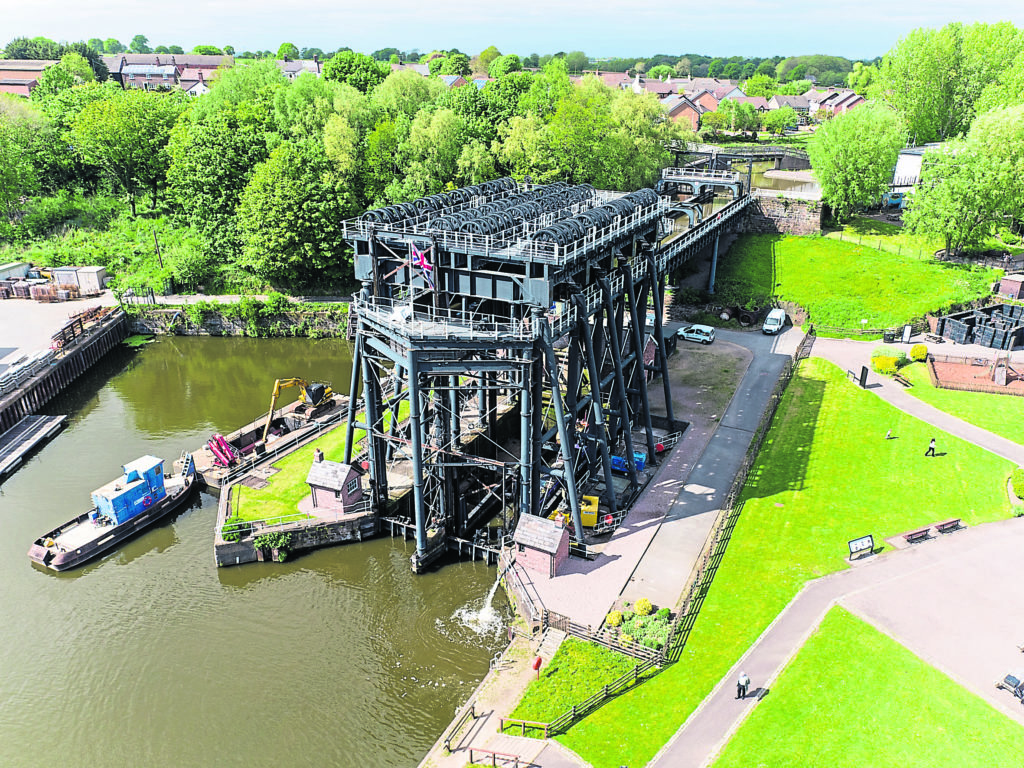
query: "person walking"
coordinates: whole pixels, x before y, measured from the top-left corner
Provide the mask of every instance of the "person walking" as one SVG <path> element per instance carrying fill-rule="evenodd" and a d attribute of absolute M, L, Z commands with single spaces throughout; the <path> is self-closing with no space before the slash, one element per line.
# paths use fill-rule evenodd
<path fill-rule="evenodd" d="M 745 672 L 741 672 L 737 681 L 737 692 L 736 699 L 745 699 L 750 685 L 750 679 Z"/>
<path fill-rule="evenodd" d="M 932 438 L 929 444 L 929 446 L 924 456 L 932 456 L 932 457 L 936 456 L 935 447 L 936 449 L 936 442 L 935 438 Z"/>

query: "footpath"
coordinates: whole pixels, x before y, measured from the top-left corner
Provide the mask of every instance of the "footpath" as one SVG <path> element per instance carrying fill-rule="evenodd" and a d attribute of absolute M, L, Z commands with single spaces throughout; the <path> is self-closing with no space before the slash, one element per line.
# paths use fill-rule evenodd
<path fill-rule="evenodd" d="M 543 597 L 549 608 L 561 609 L 561 597 L 576 594 L 575 618 L 584 616 L 596 624 L 619 595 L 632 601 L 643 595 L 662 605 L 675 605 L 728 492 L 782 370 L 802 337 L 796 328 L 776 337 L 766 337 L 759 333 L 720 331 L 718 338 L 750 349 L 754 355 L 720 423 L 688 431 L 625 520 L 621 530 L 605 550 L 609 567 L 603 568 L 581 563 L 554 595 L 549 589 Z M 538 652 L 534 645 L 517 638 L 499 665 L 473 695 L 476 716 L 451 743 L 451 754 L 444 754 L 442 737 L 421 764 L 433 768 L 462 767 L 468 762 L 471 749 L 477 761 L 490 760 L 489 751 L 520 757 L 520 765 L 556 768 L 587 765 L 584 760 L 551 739 L 524 738 L 498 733 L 499 718 L 512 710 L 532 676 L 529 664 Z"/>

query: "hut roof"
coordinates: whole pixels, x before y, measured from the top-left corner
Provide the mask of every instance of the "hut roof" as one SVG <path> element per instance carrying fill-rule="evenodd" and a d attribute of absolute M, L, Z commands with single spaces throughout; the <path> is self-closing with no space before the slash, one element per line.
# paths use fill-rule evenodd
<path fill-rule="evenodd" d="M 313 461 L 306 481 L 309 485 L 336 491 L 342 490 L 347 477 L 353 469 L 352 465 L 326 460 L 318 462 Z"/>
<path fill-rule="evenodd" d="M 513 542 L 552 554 L 556 554 L 564 529 L 561 523 L 531 514 L 521 516 L 513 537 Z"/>

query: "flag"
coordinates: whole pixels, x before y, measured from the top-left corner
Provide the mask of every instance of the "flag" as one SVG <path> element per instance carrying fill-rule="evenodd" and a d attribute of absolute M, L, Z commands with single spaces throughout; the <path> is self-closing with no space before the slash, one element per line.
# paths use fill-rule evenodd
<path fill-rule="evenodd" d="M 429 287 L 433 290 L 434 286 L 432 274 L 433 266 L 428 259 L 427 254 L 431 249 L 429 246 L 426 250 L 420 251 L 414 244 L 410 244 L 410 253 L 413 265 L 419 268 L 422 272 Z"/>

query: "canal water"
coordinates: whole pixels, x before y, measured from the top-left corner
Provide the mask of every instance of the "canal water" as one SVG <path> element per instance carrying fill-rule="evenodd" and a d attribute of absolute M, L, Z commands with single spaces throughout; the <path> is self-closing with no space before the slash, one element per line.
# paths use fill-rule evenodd
<path fill-rule="evenodd" d="M 412 543 L 386 539 L 318 551 L 285 563 L 216 569 L 211 546 L 217 501 L 202 494 L 188 510 L 98 562 L 63 575 L 31 566 L 25 552 L 34 538 L 88 508 L 90 491 L 117 475 L 121 464 L 148 452 L 172 460 L 216 431 L 227 432 L 268 408 L 274 378 L 328 379 L 340 392 L 348 389 L 351 354 L 345 341 L 164 338 L 137 351 L 116 349 L 46 411 L 70 415 L 67 429 L 0 487 L 0 766 L 51 763 L 88 766 L 414 766 L 487 671 L 490 658 L 503 644 L 509 610 L 499 590 L 485 626 L 476 621 L 496 576 L 496 568 L 473 562 L 450 563 L 428 575 L 414 576 L 408 567 Z"/>

